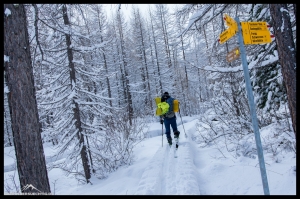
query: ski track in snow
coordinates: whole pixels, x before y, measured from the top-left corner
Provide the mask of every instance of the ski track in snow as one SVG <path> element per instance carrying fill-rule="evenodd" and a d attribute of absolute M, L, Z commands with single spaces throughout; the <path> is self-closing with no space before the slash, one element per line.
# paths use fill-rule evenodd
<path fill-rule="evenodd" d="M 179 147 L 177 153 L 178 157 L 174 158 L 175 142 L 170 149 L 169 144 L 159 148 L 157 151 L 149 162 L 143 173 L 136 192 L 135 195 L 200 195 L 199 186 L 196 176 L 198 176 L 195 166 L 192 159 L 190 148 L 190 144 L 188 140 L 181 134 L 182 137 L 179 140 Z"/>

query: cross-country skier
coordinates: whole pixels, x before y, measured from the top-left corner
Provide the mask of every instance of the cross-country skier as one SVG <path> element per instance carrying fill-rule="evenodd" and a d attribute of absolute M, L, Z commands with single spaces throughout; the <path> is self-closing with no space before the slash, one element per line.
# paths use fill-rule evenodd
<path fill-rule="evenodd" d="M 171 125 L 174 135 L 174 139 L 179 138 L 179 135 L 180 133 L 177 128 L 176 117 L 175 113 L 173 110 L 173 104 L 174 98 L 171 97 L 168 92 L 166 92 L 162 95 L 161 100 L 161 102 L 166 102 L 169 104 L 169 108 L 168 112 L 160 116 L 160 123 L 165 125 L 166 132 L 165 132 L 169 145 L 172 145 L 172 138 L 170 132 L 171 132 L 170 127 Z"/>

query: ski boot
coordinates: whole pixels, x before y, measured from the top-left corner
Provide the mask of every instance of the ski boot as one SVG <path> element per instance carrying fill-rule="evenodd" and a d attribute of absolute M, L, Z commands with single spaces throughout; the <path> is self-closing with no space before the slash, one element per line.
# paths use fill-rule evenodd
<path fill-rule="evenodd" d="M 172 138 L 168 138 L 168 140 L 167 138 L 170 148 L 172 144 Z"/>

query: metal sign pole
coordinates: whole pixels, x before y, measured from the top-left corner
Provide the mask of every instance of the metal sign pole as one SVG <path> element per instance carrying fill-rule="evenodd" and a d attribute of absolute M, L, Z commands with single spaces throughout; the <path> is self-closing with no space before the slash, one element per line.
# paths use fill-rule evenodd
<path fill-rule="evenodd" d="M 247 93 L 248 97 L 248 101 L 250 109 L 252 121 L 255 137 L 257 149 L 260 168 L 262 181 L 265 196 L 266 195 L 270 195 L 265 165 L 262 147 L 259 130 L 257 120 L 256 110 L 254 100 L 252 89 L 250 82 L 250 78 L 247 61 L 246 56 L 246 52 L 244 47 L 242 35 L 241 30 L 240 22 L 238 17 L 235 18 L 235 19 L 238 25 L 238 38 L 240 49 L 240 53 L 242 61 L 243 68 L 246 86 Z"/>

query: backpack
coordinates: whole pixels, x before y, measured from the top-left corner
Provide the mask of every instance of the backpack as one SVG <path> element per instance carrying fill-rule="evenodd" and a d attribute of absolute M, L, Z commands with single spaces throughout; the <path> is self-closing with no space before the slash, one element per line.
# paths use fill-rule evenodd
<path fill-rule="evenodd" d="M 173 106 L 174 98 L 171 98 L 171 97 L 166 100 L 166 101 L 169 106 L 168 112 L 167 110 L 166 113 L 163 115 L 167 118 L 173 118 L 175 115 L 175 111 L 174 113 Z"/>
<path fill-rule="evenodd" d="M 158 108 L 162 109 L 161 110 L 161 115 L 162 115 L 166 114 L 169 110 L 170 105 L 169 104 L 165 102 L 162 102 L 157 105 L 158 107 Z"/>
<path fill-rule="evenodd" d="M 171 98 L 168 98 L 166 102 L 161 102 L 161 98 L 160 97 L 156 97 L 155 100 L 157 107 L 156 111 L 156 115 L 159 116 L 163 115 L 168 118 L 171 118 L 175 116 L 175 112 L 178 112 L 179 110 L 179 104 L 178 100 L 170 97 Z M 172 111 L 169 111 L 170 110 Z"/>

